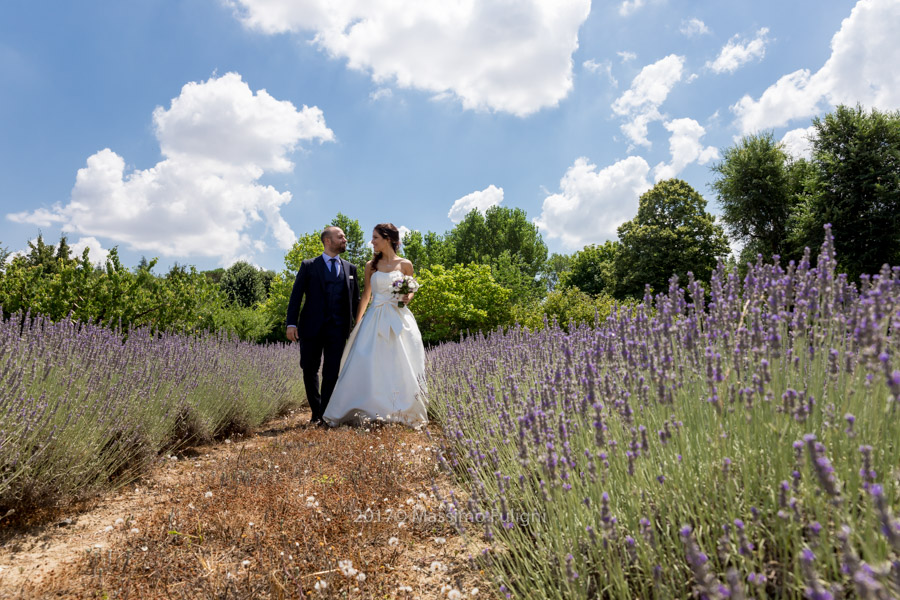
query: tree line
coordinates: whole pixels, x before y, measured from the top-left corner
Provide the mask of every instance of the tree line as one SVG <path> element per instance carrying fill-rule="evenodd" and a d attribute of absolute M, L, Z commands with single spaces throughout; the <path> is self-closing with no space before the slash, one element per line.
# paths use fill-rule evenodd
<path fill-rule="evenodd" d="M 411 305 L 427 343 L 452 340 L 467 332 L 484 331 L 517 323 L 536 329 L 553 318 L 565 326 L 605 317 L 618 305 L 627 305 L 650 293 L 666 292 L 672 276 L 708 281 L 719 263 L 728 260 L 728 268 L 740 270 L 759 257 L 798 260 L 806 247 L 819 247 L 826 222 L 834 224 L 840 269 L 853 279 L 900 261 L 900 114 L 840 106 L 832 113 L 813 121 L 811 159 L 790 157 L 769 132 L 745 137 L 724 151 L 722 160 L 712 167 L 716 176 L 711 186 L 721 209 L 721 224 L 707 209 L 707 200 L 684 180 L 661 180 L 639 198 L 637 215 L 617 229 L 617 239 L 587 246 L 572 254 L 550 253 L 538 229 L 523 209 L 494 206 L 483 212 L 474 210 L 446 233 L 412 231 L 403 236 L 401 253 L 413 262 L 422 287 Z M 322 253 L 319 228 L 301 235 L 285 257 L 283 269 L 276 274 L 241 261 L 227 268 L 207 271 L 176 265 L 164 274 L 152 273 L 157 261 L 144 259 L 133 269 L 124 268 L 114 248 L 102 268 L 91 265 L 87 251 L 74 258 L 64 236 L 55 247 L 44 243 L 40 235 L 24 254 L 7 261 L 8 252 L 0 247 L 0 304 L 6 314 L 20 310 L 113 325 L 190 330 L 225 329 L 243 338 L 263 342 L 284 340 L 284 317 L 294 277 L 302 261 Z M 371 256 L 366 230 L 356 220 L 339 212 L 329 224 L 343 228 L 349 242 L 344 257 L 362 269 Z M 743 245 L 738 257 L 729 257 L 729 236 Z"/>

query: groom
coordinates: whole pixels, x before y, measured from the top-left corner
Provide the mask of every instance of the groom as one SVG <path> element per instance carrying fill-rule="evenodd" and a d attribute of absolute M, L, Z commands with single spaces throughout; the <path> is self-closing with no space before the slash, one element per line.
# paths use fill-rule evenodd
<path fill-rule="evenodd" d="M 323 416 L 338 378 L 343 350 L 357 312 L 360 295 L 357 276 L 357 267 L 338 256 L 346 250 L 346 236 L 339 227 L 326 227 L 320 236 L 324 249 L 321 256 L 303 261 L 295 279 L 288 307 L 286 336 L 291 342 L 300 341 L 300 361 L 308 401 L 312 411 L 311 424 L 324 425 Z M 320 395 L 318 372 L 322 363 L 322 386 Z"/>

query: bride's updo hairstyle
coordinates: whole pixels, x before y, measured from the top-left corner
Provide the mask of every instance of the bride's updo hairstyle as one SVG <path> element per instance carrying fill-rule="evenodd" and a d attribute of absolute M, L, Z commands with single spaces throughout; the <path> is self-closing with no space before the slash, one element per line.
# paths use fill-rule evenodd
<path fill-rule="evenodd" d="M 383 223 L 375 226 L 374 229 L 381 237 L 389 240 L 394 251 L 397 252 L 400 246 L 400 236 L 398 228 L 391 223 Z M 374 256 L 372 265 L 374 270 L 377 270 L 377 265 L 383 253 L 377 252 Z"/>

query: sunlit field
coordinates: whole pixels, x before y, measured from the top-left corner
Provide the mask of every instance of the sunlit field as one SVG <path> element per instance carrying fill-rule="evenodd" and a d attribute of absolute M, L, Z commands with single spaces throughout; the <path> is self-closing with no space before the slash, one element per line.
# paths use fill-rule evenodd
<path fill-rule="evenodd" d="M 4 398 L 0 426 L 0 509 L 24 512 L 68 503 L 126 484 L 162 454 L 186 443 L 197 443 L 234 433 L 245 432 L 303 399 L 302 386 L 297 384 L 298 356 L 283 344 L 260 346 L 221 336 L 158 335 L 147 330 L 133 330 L 126 337 L 122 332 L 65 320 L 53 323 L 43 317 L 15 314 L 0 323 L 0 397 Z"/>
<path fill-rule="evenodd" d="M 666 293 L 645 297 L 643 305 L 614 314 L 597 328 L 577 327 L 568 334 L 555 326 L 534 333 L 520 328 L 437 347 L 428 358 L 431 410 L 444 426 L 443 465 L 458 479 L 470 498 L 444 497 L 462 527 L 492 544 L 480 558 L 505 596 L 517 598 L 745 598 L 892 598 L 900 594 L 900 522 L 894 516 L 900 503 L 900 366 L 896 333 L 900 323 L 900 269 L 887 269 L 855 286 L 836 273 L 831 231 L 813 269 L 808 258 L 796 265 L 755 264 L 743 280 L 719 268 L 707 294 L 698 281 L 674 282 Z"/>

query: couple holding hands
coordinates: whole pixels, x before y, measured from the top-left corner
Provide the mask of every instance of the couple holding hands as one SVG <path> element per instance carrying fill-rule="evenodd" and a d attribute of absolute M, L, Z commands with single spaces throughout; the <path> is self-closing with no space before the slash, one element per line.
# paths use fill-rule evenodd
<path fill-rule="evenodd" d="M 369 421 L 397 422 L 419 428 L 427 423 L 424 346 L 415 318 L 406 306 L 413 297 L 413 292 L 399 296 L 395 291 L 405 276 L 413 276 L 413 263 L 397 255 L 400 244 L 399 230 L 391 223 L 375 225 L 372 236 L 374 258 L 365 265 L 363 294 L 360 299 L 357 267 L 339 257 L 348 244 L 344 233 L 339 227 L 327 227 L 322 233 L 323 252 L 321 256 L 303 261 L 296 276 L 287 312 L 287 339 L 300 342 L 300 361 L 307 396 L 312 412 L 311 423 L 323 426 L 337 426 L 344 423 L 359 424 Z M 319 370 L 321 364 L 322 373 L 321 393 L 319 389 Z"/>

